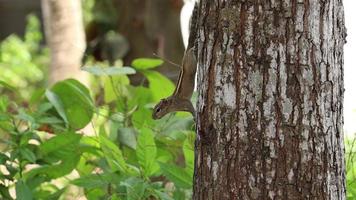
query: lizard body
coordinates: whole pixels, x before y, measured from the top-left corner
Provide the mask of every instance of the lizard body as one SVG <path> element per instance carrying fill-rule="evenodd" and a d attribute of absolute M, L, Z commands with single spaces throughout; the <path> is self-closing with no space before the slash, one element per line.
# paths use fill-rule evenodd
<path fill-rule="evenodd" d="M 184 111 L 191 112 L 195 116 L 195 111 L 190 99 L 192 95 L 194 90 L 195 80 L 196 67 L 197 63 L 195 57 L 193 49 L 188 49 L 183 58 L 182 68 L 180 72 L 179 78 L 177 82 L 175 91 L 172 95 L 166 98 L 161 100 L 155 107 L 152 115 L 153 119 L 160 119 L 165 115 L 171 112 L 180 111 Z"/>
<path fill-rule="evenodd" d="M 153 119 L 159 119 L 171 112 L 182 111 L 186 111 L 191 113 L 195 119 L 195 110 L 190 100 L 194 90 L 195 81 L 195 77 L 197 65 L 195 46 L 195 42 L 197 37 L 197 3 L 194 8 L 190 24 L 190 33 L 188 45 L 187 49 L 184 54 L 182 61 L 182 66 L 176 86 L 175 90 L 172 95 L 166 98 L 161 100 L 154 108 L 152 115 Z"/>

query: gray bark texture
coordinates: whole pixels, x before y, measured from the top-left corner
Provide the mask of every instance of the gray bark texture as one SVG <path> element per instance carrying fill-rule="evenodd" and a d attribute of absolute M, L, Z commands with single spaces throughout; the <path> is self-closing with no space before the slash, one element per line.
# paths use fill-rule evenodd
<path fill-rule="evenodd" d="M 197 49 L 198 59 L 198 73 L 197 134 L 195 158 L 194 187 L 193 200 L 252 199 L 301 199 L 340 200 L 345 198 L 345 170 L 343 128 L 343 50 L 346 34 L 342 1 L 338 0 L 200 0 Z"/>
<path fill-rule="evenodd" d="M 47 42 L 50 48 L 51 54 L 51 64 L 49 72 L 49 83 L 52 84 L 58 81 L 69 78 L 75 78 L 87 85 L 87 73 L 80 70 L 82 57 L 85 49 L 85 36 L 82 18 L 81 4 L 81 0 L 41 0 Z"/>

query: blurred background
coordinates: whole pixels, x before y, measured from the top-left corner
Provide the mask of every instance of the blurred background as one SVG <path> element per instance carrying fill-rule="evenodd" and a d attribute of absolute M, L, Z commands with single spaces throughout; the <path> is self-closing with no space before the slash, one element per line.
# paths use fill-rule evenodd
<path fill-rule="evenodd" d="M 174 91 L 174 83 L 178 77 L 179 67 L 184 51 L 184 42 L 189 34 L 187 28 L 194 0 L 15 0 L 0 0 L 0 153 L 0 199 L 104 199 L 191 199 L 191 194 L 194 158 L 194 128 L 192 118 L 189 114 L 183 113 L 173 114 L 157 121 L 151 120 L 152 108 L 161 98 L 169 96 Z M 346 23 L 348 32 L 347 43 L 345 47 L 345 100 L 344 104 L 348 199 L 356 199 L 356 166 L 354 162 L 356 123 L 356 81 L 355 77 L 356 24 L 353 20 L 356 16 L 356 2 L 352 0 L 344 0 Z"/>

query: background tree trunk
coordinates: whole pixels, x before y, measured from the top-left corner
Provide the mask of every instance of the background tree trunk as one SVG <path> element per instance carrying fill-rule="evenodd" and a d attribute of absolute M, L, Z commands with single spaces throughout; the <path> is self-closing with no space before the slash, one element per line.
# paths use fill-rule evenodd
<path fill-rule="evenodd" d="M 49 74 L 49 81 L 51 85 L 54 82 L 68 78 L 75 78 L 86 84 L 86 73 L 80 71 L 81 60 L 85 49 L 85 37 L 82 19 L 81 0 L 42 0 L 42 8 L 45 27 L 46 39 L 51 51 L 51 64 Z"/>
<path fill-rule="evenodd" d="M 215 1 L 201 0 L 199 9 L 198 76 L 198 86 L 199 94 L 197 110 L 198 111 L 195 172 L 194 177 L 194 199 L 334 199 L 345 199 L 345 178 L 343 129 L 343 47 L 345 40 L 344 14 L 342 0 L 278 0 L 272 1 L 250 0 L 241 1 L 237 0 Z"/>
<path fill-rule="evenodd" d="M 153 52 L 176 63 L 180 64 L 183 56 L 184 50 L 179 21 L 180 10 L 183 4 L 182 0 L 130 0 L 129 2 L 126 0 L 112 0 L 115 2 L 119 15 L 118 19 L 119 23 L 118 32 L 124 35 L 128 39 L 130 46 L 130 50 L 127 56 L 125 56 L 124 61 L 126 65 L 130 65 L 132 60 L 139 57 L 153 57 Z M 170 78 L 174 79 L 178 78 L 179 72 L 180 69 L 167 63 L 158 69 Z M 135 83 L 141 83 L 140 77 L 132 80 Z"/>

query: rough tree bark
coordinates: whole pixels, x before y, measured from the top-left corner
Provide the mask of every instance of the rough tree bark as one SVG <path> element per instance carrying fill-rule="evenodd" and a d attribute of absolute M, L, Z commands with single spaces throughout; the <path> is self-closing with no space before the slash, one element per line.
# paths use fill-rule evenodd
<path fill-rule="evenodd" d="M 51 53 L 51 64 L 49 72 L 49 84 L 68 78 L 75 78 L 86 84 L 87 82 L 87 78 L 86 73 L 80 71 L 81 60 L 85 49 L 85 37 L 82 17 L 81 4 L 81 0 L 42 0 L 42 8 L 47 42 L 49 45 Z"/>
<path fill-rule="evenodd" d="M 198 76 L 198 88 L 199 95 L 197 107 L 198 114 L 197 125 L 196 157 L 194 179 L 194 190 L 193 199 L 244 199 L 345 199 L 345 177 L 343 131 L 343 47 L 345 40 L 344 14 L 341 0 L 214 0 L 201 0 L 199 7 Z"/>

